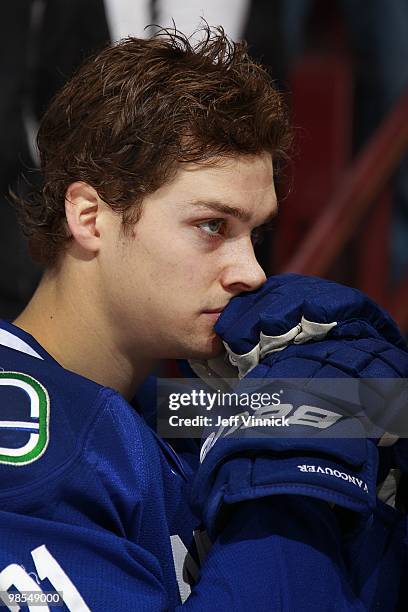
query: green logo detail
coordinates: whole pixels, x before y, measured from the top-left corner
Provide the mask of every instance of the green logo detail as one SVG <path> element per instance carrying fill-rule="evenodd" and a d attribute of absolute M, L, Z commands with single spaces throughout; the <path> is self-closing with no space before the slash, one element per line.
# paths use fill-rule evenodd
<path fill-rule="evenodd" d="M 16 465 L 26 465 L 40 458 L 47 448 L 49 437 L 49 411 L 50 403 L 47 391 L 37 380 L 28 375 L 17 372 L 0 372 L 0 391 L 2 386 L 18 388 L 27 395 L 29 403 L 29 421 L 8 421 L 1 420 L 1 403 L 0 406 L 0 434 L 2 429 L 11 430 L 20 430 L 27 431 L 29 438 L 22 446 L 16 448 L 12 447 L 4 447 L 0 446 L 0 463 L 4 463 Z"/>

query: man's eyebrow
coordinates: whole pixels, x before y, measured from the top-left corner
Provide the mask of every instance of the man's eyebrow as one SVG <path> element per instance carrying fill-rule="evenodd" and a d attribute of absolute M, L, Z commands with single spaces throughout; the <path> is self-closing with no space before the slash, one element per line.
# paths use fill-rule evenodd
<path fill-rule="evenodd" d="M 219 213 L 229 215 L 240 220 L 244 222 L 249 222 L 251 219 L 251 214 L 246 210 L 236 206 L 229 205 L 222 201 L 216 200 L 195 200 L 188 203 L 190 206 L 199 207 L 204 207 Z M 277 213 L 277 208 L 262 222 L 262 226 L 263 225 L 271 221 L 275 217 Z"/>

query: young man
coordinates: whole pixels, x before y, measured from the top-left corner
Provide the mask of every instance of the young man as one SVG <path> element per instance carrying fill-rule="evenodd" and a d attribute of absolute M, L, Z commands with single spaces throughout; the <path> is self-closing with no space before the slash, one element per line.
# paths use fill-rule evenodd
<path fill-rule="evenodd" d="M 254 255 L 253 242 L 261 228 L 277 213 L 272 167 L 283 157 L 290 140 L 284 108 L 266 73 L 248 58 L 244 45 L 230 43 L 221 31 L 207 31 L 205 40 L 194 48 L 179 32 L 161 34 L 150 40 L 128 39 L 90 59 L 54 99 L 42 123 L 38 138 L 44 182 L 40 196 L 25 204 L 24 221 L 34 252 L 47 267 L 33 299 L 13 324 L 2 323 L 0 363 L 1 421 L 0 591 L 12 611 L 25 602 L 51 609 L 58 591 L 67 610 L 172 610 L 181 606 L 188 610 L 326 610 L 337 600 L 336 610 L 365 610 L 352 586 L 340 550 L 340 525 L 325 499 L 281 494 L 260 499 L 242 497 L 232 507 L 226 526 L 214 530 L 211 551 L 202 564 L 198 583 L 190 589 L 188 571 L 196 573 L 193 532 L 205 521 L 207 500 L 190 499 L 194 468 L 150 429 L 129 402 L 159 358 L 212 359 L 221 353 L 222 343 L 213 326 L 233 296 L 258 289 L 267 280 Z"/>

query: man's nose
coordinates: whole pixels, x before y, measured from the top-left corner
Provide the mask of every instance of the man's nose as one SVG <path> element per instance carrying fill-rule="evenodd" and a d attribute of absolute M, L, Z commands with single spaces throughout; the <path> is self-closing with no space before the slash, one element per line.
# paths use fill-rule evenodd
<path fill-rule="evenodd" d="M 256 289 L 263 285 L 266 280 L 266 276 L 264 271 L 258 262 L 255 255 L 252 241 L 249 239 L 235 244 L 229 255 L 229 261 L 223 271 L 221 281 L 224 288 L 237 294 L 244 291 L 251 291 Z"/>

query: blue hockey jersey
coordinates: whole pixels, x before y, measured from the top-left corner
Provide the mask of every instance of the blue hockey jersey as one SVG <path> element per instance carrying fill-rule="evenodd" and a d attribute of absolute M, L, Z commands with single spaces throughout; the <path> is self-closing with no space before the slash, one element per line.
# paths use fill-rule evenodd
<path fill-rule="evenodd" d="M 13 586 L 20 590 L 61 590 L 68 609 L 117 609 L 167 609 L 181 603 L 176 577 L 178 571 L 182 595 L 189 593 L 188 584 L 184 585 L 180 566 L 175 569 L 173 557 L 180 561 L 192 543 L 193 532 L 198 522 L 188 507 L 188 491 L 192 469 L 180 460 L 166 443 L 158 438 L 119 394 L 64 369 L 29 336 L 10 324 L 2 324 L 0 331 L 0 469 L 1 591 Z M 97 599 L 86 594 L 99 592 L 102 584 L 111 584 L 113 604 L 95 608 Z M 103 554 L 108 562 L 103 575 L 92 561 L 92 555 Z M 129 575 L 127 583 L 121 584 L 120 594 L 114 590 L 118 572 Z M 78 575 L 78 562 L 80 566 L 81 583 L 87 587 L 78 589 L 69 577 Z M 83 546 L 87 551 L 86 567 L 82 565 L 80 550 Z M 143 598 L 143 604 L 135 601 L 139 596 Z"/>
<path fill-rule="evenodd" d="M 349 570 L 356 565 L 354 556 L 347 564 L 340 524 L 327 503 L 298 495 L 244 501 L 237 505 L 198 572 L 197 561 L 209 551 L 199 533 L 199 518 L 193 514 L 189 501 L 193 469 L 147 426 L 143 419 L 119 394 L 62 368 L 32 337 L 9 323 L 0 325 L 0 592 L 9 609 L 92 611 L 100 612 L 185 610 L 284 611 L 310 610 L 367 611 L 359 596 L 360 586 L 368 584 L 364 574 L 355 581 Z M 399 529 L 399 522 L 385 510 L 378 541 L 369 553 L 380 576 L 389 558 L 394 560 L 392 530 Z M 359 535 L 359 543 L 373 540 L 370 528 Z M 64 607 L 54 606 L 52 596 L 60 592 Z M 373 576 L 370 590 L 375 592 L 378 575 Z M 355 567 L 355 577 L 364 565 Z M 198 574 L 197 585 L 189 587 Z M 373 561 L 381 554 L 381 562 Z"/>

